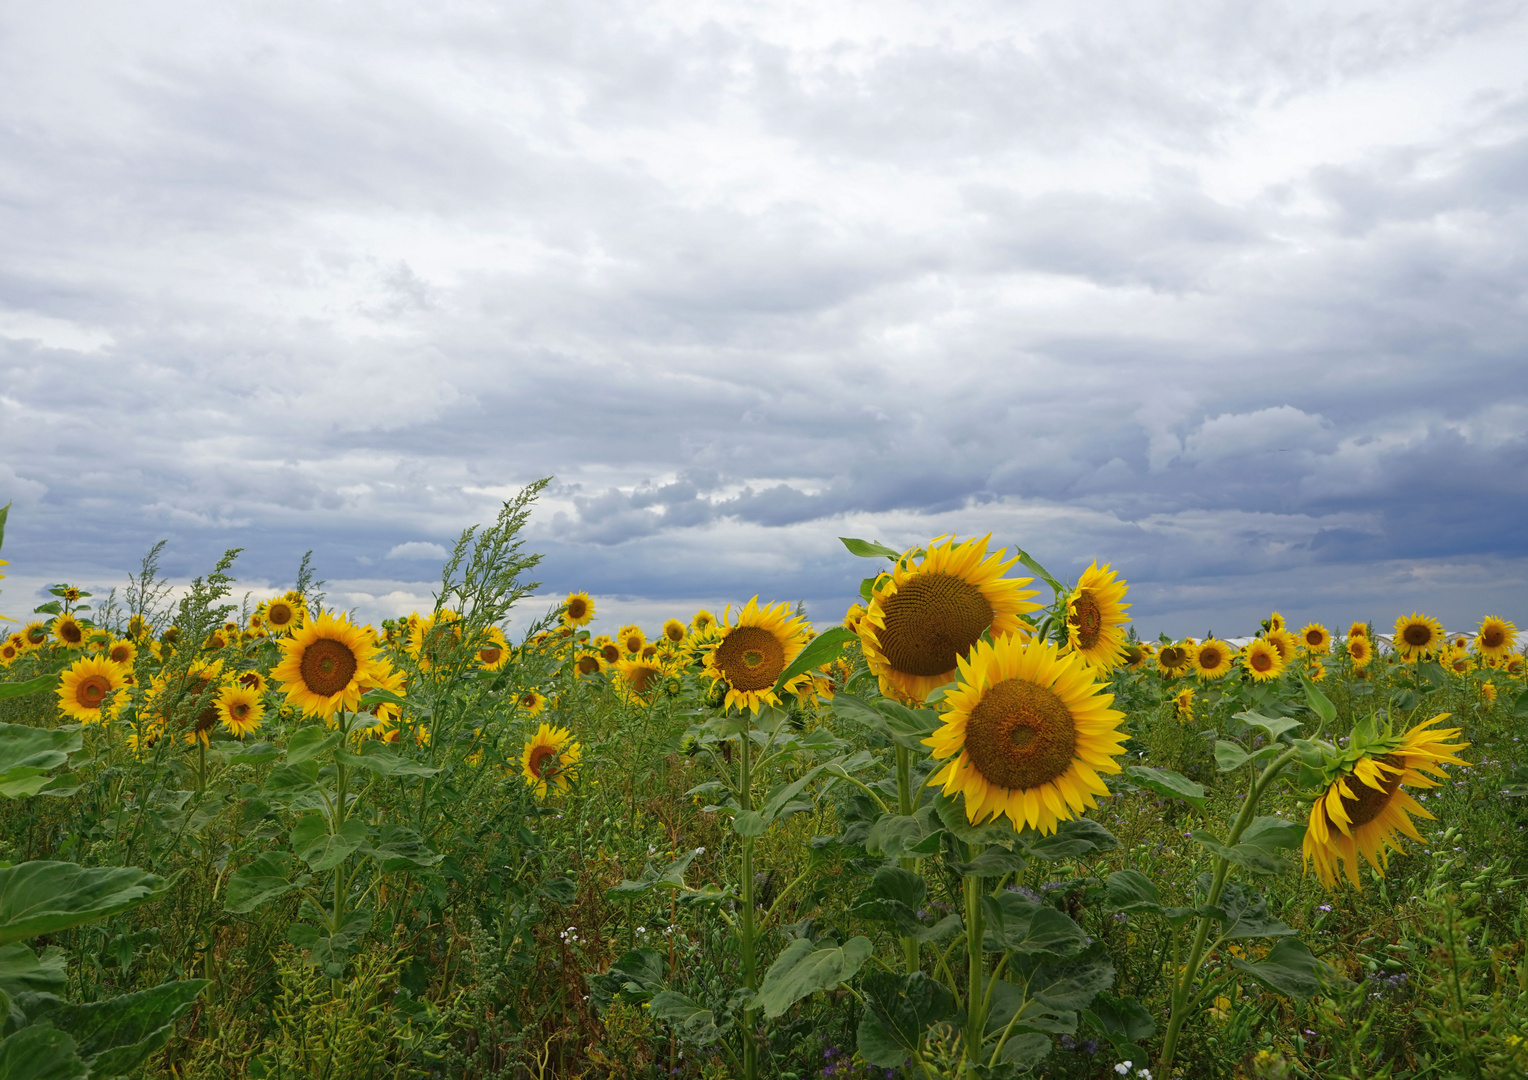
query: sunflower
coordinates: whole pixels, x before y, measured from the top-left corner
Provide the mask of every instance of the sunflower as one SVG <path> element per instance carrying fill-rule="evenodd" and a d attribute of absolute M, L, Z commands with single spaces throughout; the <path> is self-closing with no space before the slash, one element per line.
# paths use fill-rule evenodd
<path fill-rule="evenodd" d="M 1153 658 L 1154 654 L 1149 643 L 1139 641 L 1127 643 L 1124 652 L 1125 665 L 1128 670 L 1135 671 L 1141 669 Z"/>
<path fill-rule="evenodd" d="M 1175 677 L 1186 673 L 1192 661 L 1192 654 L 1187 646 L 1180 644 L 1166 644 L 1158 651 L 1156 658 L 1159 671 L 1165 677 Z"/>
<path fill-rule="evenodd" d="M 988 555 L 990 535 L 957 544 L 953 537 L 942 543 L 933 540 L 922 558 L 915 562 L 916 551 L 902 555 L 892 573 L 882 576 L 860 625 L 859 636 L 868 667 L 879 679 L 883 694 L 921 703 L 932 690 L 954 679 L 959 661 L 985 633 L 993 638 L 1017 632 L 1027 637 L 1030 626 L 1019 617 L 1040 607 L 1032 601 L 1035 591 L 1022 589 L 1033 579 L 1002 576 L 1019 558 L 1002 559 L 1002 550 Z"/>
<path fill-rule="evenodd" d="M 544 799 L 553 792 L 562 793 L 568 790 L 571 782 L 577 778 L 577 767 L 581 757 L 581 745 L 572 739 L 570 730 L 542 723 L 534 736 L 525 744 L 521 760 L 523 777 L 538 797 Z"/>
<path fill-rule="evenodd" d="M 616 662 L 616 666 L 619 685 L 629 696 L 646 703 L 661 686 L 669 674 L 667 666 L 655 660 L 638 658 L 632 659 L 623 657 Z"/>
<path fill-rule="evenodd" d="M 1267 681 L 1278 677 L 1284 671 L 1285 663 L 1277 648 L 1264 638 L 1258 638 L 1249 643 L 1242 651 L 1241 657 L 1244 667 L 1255 681 Z"/>
<path fill-rule="evenodd" d="M 592 647 L 597 651 L 606 665 L 615 665 L 622 657 L 619 646 L 608 636 L 602 635 L 591 642 Z"/>
<path fill-rule="evenodd" d="M 647 643 L 640 651 L 638 655 L 639 659 L 644 660 L 651 660 L 657 657 L 658 653 L 658 646 L 653 643 Z"/>
<path fill-rule="evenodd" d="M 620 628 L 615 637 L 615 641 L 624 655 L 633 655 L 641 653 L 646 644 L 645 635 L 639 626 L 633 624 L 629 624 Z"/>
<path fill-rule="evenodd" d="M 81 598 L 81 592 L 78 587 L 72 586 L 64 586 L 60 594 L 67 602 L 72 603 L 78 602 Z"/>
<path fill-rule="evenodd" d="M 23 651 L 14 640 L 15 635 L 13 635 L 0 645 L 0 664 L 8 665 L 19 657 Z"/>
<path fill-rule="evenodd" d="M 1509 654 L 1502 662 L 1501 666 L 1509 675 L 1515 678 L 1521 678 L 1528 670 L 1528 658 L 1520 654 Z"/>
<path fill-rule="evenodd" d="M 1450 644 L 1443 651 L 1439 659 L 1441 666 L 1459 676 L 1465 676 L 1475 668 L 1475 657 L 1465 649 Z"/>
<path fill-rule="evenodd" d="M 1234 653 L 1232 647 L 1225 642 L 1213 638 L 1209 638 L 1192 649 L 1192 665 L 1196 675 L 1202 680 L 1218 679 L 1231 670 Z"/>
<path fill-rule="evenodd" d="M 1308 676 L 1312 682 L 1319 682 L 1323 681 L 1326 675 L 1326 668 L 1320 659 L 1313 659 L 1310 664 L 1308 672 Z"/>
<path fill-rule="evenodd" d="M 1409 815 L 1434 818 L 1401 788 L 1408 787 L 1432 788 L 1439 785 L 1425 775 L 1444 776 L 1441 763 L 1469 765 L 1456 755 L 1469 744 L 1448 742 L 1460 733 L 1458 729 L 1427 730 L 1450 715 L 1445 712 L 1413 728 L 1401 737 L 1370 737 L 1356 730 L 1350 741 L 1351 749 L 1327 765 L 1325 787 L 1313 805 L 1302 850 L 1307 868 L 1313 866 L 1325 887 L 1334 889 L 1340 869 L 1355 887 L 1360 887 L 1357 857 L 1361 854 L 1382 878 L 1388 862 L 1388 849 L 1401 850 L 1398 833 L 1422 842 Z"/>
<path fill-rule="evenodd" d="M 59 643 L 69 648 L 82 648 L 85 643 L 85 631 L 82 625 L 71 615 L 61 615 L 52 622 L 51 627 L 52 635 Z"/>
<path fill-rule="evenodd" d="M 461 617 L 453 609 L 443 608 L 433 617 L 420 618 L 412 624 L 407 651 L 418 663 L 421 670 L 426 671 L 452 662 L 461 648 L 462 632 Z"/>
<path fill-rule="evenodd" d="M 1274 629 L 1267 632 L 1264 637 L 1279 653 L 1282 663 L 1286 666 L 1294 660 L 1298 644 L 1293 634 L 1283 629 Z"/>
<path fill-rule="evenodd" d="M 846 611 L 841 624 L 844 628 L 857 635 L 859 631 L 861 621 L 865 613 L 865 609 L 860 603 L 853 603 Z"/>
<path fill-rule="evenodd" d="M 692 618 L 690 625 L 693 630 L 703 632 L 715 627 L 717 620 L 713 613 L 705 609 L 699 609 Z"/>
<path fill-rule="evenodd" d="M 596 675 L 604 670 L 604 662 L 600 654 L 592 652 L 585 652 L 580 655 L 575 662 L 575 667 L 579 675 Z"/>
<path fill-rule="evenodd" d="M 214 630 L 209 636 L 204 646 L 204 651 L 219 651 L 227 647 L 231 638 L 224 630 Z"/>
<path fill-rule="evenodd" d="M 1125 734 L 1117 729 L 1125 714 L 1109 708 L 1113 698 L 1077 654 L 1062 654 L 1049 642 L 1026 642 L 1011 634 L 976 643 L 968 656 L 957 660 L 958 685 L 944 698 L 949 707 L 942 724 L 926 742 L 936 759 L 951 759 L 931 776 L 930 782 L 942 784 L 947 795 L 964 794 L 968 820 L 974 824 L 1005 814 L 1016 829 L 1029 826 L 1049 835 L 1061 821 L 1072 819 L 1096 804 L 1095 797 L 1109 793 L 1098 772 L 1117 773 Z"/>
<path fill-rule="evenodd" d="M 93 655 L 80 658 L 63 673 L 57 692 L 61 711 L 85 724 L 109 721 L 120 709 L 120 703 L 114 699 L 108 705 L 108 697 L 126 685 L 123 679 L 124 669 L 104 656 Z"/>
<path fill-rule="evenodd" d="M 229 732 L 241 739 L 258 729 L 261 725 L 264 707 L 260 694 L 236 683 L 219 690 L 215 705 L 220 721 Z"/>
<path fill-rule="evenodd" d="M 154 721 L 140 721 L 129 726 L 126 733 L 126 743 L 135 756 L 142 757 L 158 743 L 164 732 L 164 724 Z"/>
<path fill-rule="evenodd" d="M 1268 620 L 1268 630 L 1273 631 L 1285 630 L 1285 621 L 1280 612 L 1272 612 Z"/>
<path fill-rule="evenodd" d="M 386 661 L 382 661 L 380 674 L 375 674 L 361 686 L 362 695 L 375 689 L 386 690 L 398 696 L 406 695 L 407 672 L 392 669 Z M 362 707 L 380 721 L 367 730 L 368 735 L 381 736 L 395 728 L 402 720 L 401 706 L 392 702 L 378 702 Z"/>
<path fill-rule="evenodd" d="M 238 673 L 235 677 L 235 682 L 240 686 L 250 690 L 257 694 L 262 694 L 266 691 L 268 684 L 264 675 L 258 671 L 248 670 Z"/>
<path fill-rule="evenodd" d="M 113 662 L 128 668 L 134 663 L 137 653 L 137 646 L 130 640 L 119 640 L 110 642 L 105 655 Z"/>
<path fill-rule="evenodd" d="M 1122 602 L 1128 587 L 1107 564 L 1100 570 L 1095 561 L 1082 575 L 1076 587 L 1067 599 L 1066 620 L 1069 647 L 1100 672 L 1107 672 L 1121 665 L 1126 637 L 1122 627 L 1130 618 L 1124 613 L 1130 605 Z"/>
<path fill-rule="evenodd" d="M 1487 682 L 1480 683 L 1479 692 L 1481 699 L 1488 704 L 1494 703 L 1497 697 L 1497 689 L 1494 684 Z"/>
<path fill-rule="evenodd" d="M 595 605 L 590 596 L 585 592 L 580 591 L 569 594 L 565 600 L 562 618 L 566 625 L 575 627 L 584 626 L 592 620 L 595 614 Z"/>
<path fill-rule="evenodd" d="M 49 631 L 47 625 L 41 621 L 34 621 L 25 625 L 20 632 L 25 640 L 26 644 L 29 649 L 39 648 L 46 644 L 49 638 Z"/>
<path fill-rule="evenodd" d="M 300 627 L 289 637 L 277 642 L 284 657 L 270 675 L 293 706 L 310 715 L 326 719 L 340 709 L 356 711 L 365 684 L 373 684 L 384 675 L 377 655 L 379 650 L 368 628 L 356 626 L 343 617 L 336 618 L 325 611 L 311 622 Z"/>
<path fill-rule="evenodd" d="M 1437 619 L 1414 612 L 1411 616 L 1397 618 L 1392 639 L 1393 647 L 1407 660 L 1419 659 L 1423 654 L 1440 648 L 1444 633 Z"/>
<path fill-rule="evenodd" d="M 725 611 L 718 641 L 705 657 L 705 669 L 712 678 L 724 682 L 728 688 L 723 704 L 724 709 L 745 708 L 756 714 L 762 704 L 779 704 L 779 699 L 773 689 L 782 672 L 796 659 L 810 636 L 810 627 L 803 617 L 791 615 L 787 604 L 780 602 L 761 607 L 755 595 L 741 609 L 735 622 L 731 621 L 730 607 Z"/>
<path fill-rule="evenodd" d="M 1350 625 L 1347 636 L 1350 640 L 1355 637 L 1360 638 L 1368 638 L 1368 632 L 1367 623 L 1354 622 Z"/>
<path fill-rule="evenodd" d="M 1192 719 L 1194 715 L 1194 693 L 1192 688 L 1185 687 L 1175 695 L 1176 715 L 1180 721 L 1187 721 Z"/>
<path fill-rule="evenodd" d="M 520 692 L 516 700 L 517 705 L 531 717 L 539 715 L 544 709 L 548 699 L 533 688 Z"/>
<path fill-rule="evenodd" d="M 1355 669 L 1363 670 L 1372 660 L 1374 655 L 1372 646 L 1366 636 L 1350 636 L 1346 644 L 1347 653 Z"/>
<path fill-rule="evenodd" d="M 484 634 L 475 651 L 475 655 L 480 668 L 486 671 L 497 671 L 502 669 L 509 660 L 511 653 L 504 635 L 499 627 L 491 625 L 485 628 Z"/>
<path fill-rule="evenodd" d="M 180 630 L 177 626 L 171 625 L 165 629 L 160 638 L 161 643 L 166 646 L 173 648 L 179 643 L 180 635 Z"/>
<path fill-rule="evenodd" d="M 257 612 L 263 619 L 270 632 L 277 635 L 297 629 L 304 621 L 305 607 L 284 596 L 269 600 L 260 606 Z"/>
<path fill-rule="evenodd" d="M 671 618 L 664 623 L 662 634 L 669 643 L 678 644 L 684 641 L 688 631 L 686 625 L 677 619 Z"/>
<path fill-rule="evenodd" d="M 1318 654 L 1329 652 L 1332 635 L 1326 628 L 1317 623 L 1312 622 L 1302 629 L 1299 636 L 1300 643 L 1308 652 Z"/>
<path fill-rule="evenodd" d="M 141 614 L 133 614 L 128 621 L 127 632 L 129 637 L 135 640 L 140 639 L 148 635 L 151 629 L 149 622 Z"/>
<path fill-rule="evenodd" d="M 1499 660 L 1510 652 L 1516 633 L 1515 626 L 1510 622 L 1495 616 L 1488 616 L 1482 620 L 1474 640 L 1476 651 L 1483 655 Z"/>

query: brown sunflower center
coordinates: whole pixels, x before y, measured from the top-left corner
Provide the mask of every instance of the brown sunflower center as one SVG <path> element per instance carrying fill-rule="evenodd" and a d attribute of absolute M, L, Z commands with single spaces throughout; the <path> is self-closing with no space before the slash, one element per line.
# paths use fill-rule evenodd
<path fill-rule="evenodd" d="M 274 602 L 268 607 L 266 615 L 267 621 L 274 627 L 281 628 L 286 626 L 294 620 L 294 610 L 290 605 L 284 602 Z"/>
<path fill-rule="evenodd" d="M 1125 660 L 1128 665 L 1134 666 L 1142 662 L 1145 658 L 1144 650 L 1138 646 L 1132 645 L 1127 645 L 1125 652 Z"/>
<path fill-rule="evenodd" d="M 641 637 L 634 635 L 628 635 L 625 640 L 625 645 L 627 653 L 637 653 L 643 646 L 644 642 Z"/>
<path fill-rule="evenodd" d="M 1452 669 L 1458 673 L 1463 673 L 1469 671 L 1469 662 L 1467 657 L 1457 657 L 1452 664 Z"/>
<path fill-rule="evenodd" d="M 248 703 L 238 702 L 229 707 L 230 716 L 237 721 L 242 721 L 250 714 L 251 707 Z"/>
<path fill-rule="evenodd" d="M 1206 646 L 1201 648 L 1198 654 L 1198 662 L 1201 669 L 1212 670 L 1218 667 L 1223 663 L 1224 655 L 1218 646 Z"/>
<path fill-rule="evenodd" d="M 770 689 L 786 666 L 784 646 L 776 636 L 764 627 L 743 626 L 733 629 L 715 651 L 715 664 L 734 689 L 747 693 Z"/>
<path fill-rule="evenodd" d="M 83 639 L 83 631 L 79 624 L 72 621 L 64 621 L 59 628 L 59 635 L 62 640 L 70 644 L 79 644 Z"/>
<path fill-rule="evenodd" d="M 261 678 L 257 672 L 248 672 L 238 677 L 238 681 L 241 686 L 250 689 L 256 689 L 260 688 Z"/>
<path fill-rule="evenodd" d="M 674 625 L 665 628 L 665 636 L 672 642 L 677 643 L 682 642 L 685 636 L 685 631 L 682 626 Z"/>
<path fill-rule="evenodd" d="M 1159 654 L 1159 663 L 1163 668 L 1175 669 L 1184 665 L 1187 658 L 1185 650 L 1181 647 L 1169 645 L 1163 648 Z"/>
<path fill-rule="evenodd" d="M 304 650 L 300 665 L 300 670 L 304 684 L 310 692 L 323 697 L 328 697 L 341 692 L 348 686 L 358 667 L 356 656 L 343 642 L 329 638 L 321 638 L 308 645 Z"/>
<path fill-rule="evenodd" d="M 482 663 L 490 665 L 497 663 L 500 658 L 503 654 L 503 650 L 495 645 L 479 649 L 478 656 Z"/>
<path fill-rule="evenodd" d="M 47 640 L 47 632 L 43 627 L 29 628 L 26 633 L 28 643 L 34 646 L 42 644 Z"/>
<path fill-rule="evenodd" d="M 558 755 L 555 747 L 547 745 L 536 745 L 531 751 L 527 767 L 529 771 L 539 779 L 546 779 L 556 774 L 558 765 Z"/>
<path fill-rule="evenodd" d="M 1488 626 L 1480 633 L 1482 644 L 1487 648 L 1499 648 L 1505 640 L 1505 633 L 1503 629 L 1497 626 Z"/>
<path fill-rule="evenodd" d="M 1266 650 L 1259 650 L 1252 653 L 1250 660 L 1252 667 L 1259 672 L 1266 672 L 1272 669 L 1274 663 L 1272 655 Z"/>
<path fill-rule="evenodd" d="M 991 604 L 975 585 L 955 575 L 940 573 L 920 574 L 903 583 L 892 596 L 883 601 L 884 627 L 878 635 L 880 648 L 894 671 L 917 676 L 939 676 L 955 669 L 958 661 L 992 625 L 994 614 Z"/>
<path fill-rule="evenodd" d="M 1073 602 L 1068 621 L 1077 628 L 1078 643 L 1081 649 L 1090 649 L 1095 646 L 1103 627 L 1102 613 L 1090 590 L 1083 589 Z"/>
<path fill-rule="evenodd" d="M 130 651 L 126 645 L 119 644 L 111 649 L 108 655 L 111 660 L 117 663 L 126 663 L 130 657 Z"/>
<path fill-rule="evenodd" d="M 1319 647 L 1323 642 L 1324 636 L 1320 630 L 1307 630 L 1304 636 L 1307 645 L 1313 647 Z"/>
<path fill-rule="evenodd" d="M 1412 623 L 1405 628 L 1402 636 L 1406 643 L 1415 648 L 1426 646 L 1431 642 L 1433 636 L 1430 628 L 1424 624 Z"/>
<path fill-rule="evenodd" d="M 75 694 L 77 703 L 82 707 L 88 709 L 99 709 L 105 697 L 111 690 L 110 680 L 106 676 L 97 674 L 86 677 L 77 685 Z"/>
<path fill-rule="evenodd" d="M 587 603 L 581 598 L 575 598 L 570 600 L 567 606 L 566 613 L 569 618 L 575 620 L 582 619 L 585 615 L 587 611 Z"/>
<path fill-rule="evenodd" d="M 1269 644 L 1277 651 L 1281 659 L 1287 662 L 1289 650 L 1285 640 L 1282 636 L 1270 636 L 1268 639 Z"/>
<path fill-rule="evenodd" d="M 1341 797 L 1341 803 L 1353 827 L 1362 826 L 1376 819 L 1383 811 L 1400 786 L 1402 772 L 1390 773 L 1386 772 L 1381 781 L 1383 787 L 1377 790 L 1354 777 L 1349 777 L 1347 787 L 1358 792 L 1355 798 Z M 1381 763 L 1401 769 L 1405 767 L 1402 757 L 1396 754 L 1388 754 L 1376 759 Z"/>
<path fill-rule="evenodd" d="M 619 647 L 612 643 L 601 646 L 600 653 L 607 663 L 614 664 L 619 660 L 621 655 Z"/>
<path fill-rule="evenodd" d="M 577 662 L 577 669 L 580 674 L 586 675 L 593 674 L 599 671 L 600 666 L 599 659 L 590 655 L 584 655 L 579 658 Z"/>
<path fill-rule="evenodd" d="M 1032 789 L 1061 777 L 1073 764 L 1076 741 L 1075 725 L 1069 709 L 1053 691 L 1023 680 L 1011 679 L 990 687 L 969 715 L 964 746 L 975 768 L 990 783 L 1010 789 Z"/>

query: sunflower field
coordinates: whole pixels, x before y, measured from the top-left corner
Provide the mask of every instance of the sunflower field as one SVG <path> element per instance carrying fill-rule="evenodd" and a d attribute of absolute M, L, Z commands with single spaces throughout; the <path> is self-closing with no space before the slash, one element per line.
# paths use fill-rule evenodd
<path fill-rule="evenodd" d="M 521 534 L 544 481 L 508 501 L 494 522 L 464 532 L 445 563 L 432 609 L 369 627 L 332 607 L 306 557 L 289 592 L 240 599 L 234 550 L 184 589 L 161 579 L 156 546 L 119 594 L 56 585 L 52 600 L 0 627 L 0 1080 L 111 1078 L 856 1078 L 1519 1078 L 1528 1076 L 1528 664 L 1513 623 L 1492 614 L 1460 633 L 1419 612 L 1387 625 L 1287 626 L 1277 612 L 1239 637 L 1149 638 L 1130 623 L 1127 583 L 1107 564 L 1061 582 L 1018 546 L 944 536 L 907 551 L 845 538 L 867 568 L 840 623 L 816 627 L 786 598 L 757 598 L 593 635 L 598 598 L 578 591 L 547 607 Z"/>

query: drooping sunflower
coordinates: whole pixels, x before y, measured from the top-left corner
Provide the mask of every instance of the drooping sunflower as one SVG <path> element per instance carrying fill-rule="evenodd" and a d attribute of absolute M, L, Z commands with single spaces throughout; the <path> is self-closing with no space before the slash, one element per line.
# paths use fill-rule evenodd
<path fill-rule="evenodd" d="M 1347 653 L 1355 669 L 1363 670 L 1372 660 L 1374 655 L 1372 646 L 1366 636 L 1350 636 L 1346 644 Z"/>
<path fill-rule="evenodd" d="M 1177 693 L 1175 697 L 1176 715 L 1179 720 L 1185 722 L 1192 719 L 1194 715 L 1194 693 L 1191 687 L 1186 687 Z"/>
<path fill-rule="evenodd" d="M 258 729 L 261 725 L 265 706 L 259 694 L 237 683 L 221 688 L 216 699 L 216 708 L 222 725 L 231 733 L 241 739 Z"/>
<path fill-rule="evenodd" d="M 677 645 L 684 641 L 688 632 L 687 626 L 676 618 L 670 618 L 664 624 L 662 632 L 664 638 L 669 642 Z"/>
<path fill-rule="evenodd" d="M 1129 620 L 1126 610 L 1131 606 L 1122 602 L 1129 586 L 1106 564 L 1100 569 L 1095 561 L 1082 575 L 1076 587 L 1067 599 L 1066 623 L 1069 647 L 1100 672 L 1111 671 L 1122 663 L 1126 636 L 1123 627 Z"/>
<path fill-rule="evenodd" d="M 1494 703 L 1497 698 L 1497 689 L 1494 684 L 1487 682 L 1482 682 L 1479 687 L 1480 698 L 1488 704 Z"/>
<path fill-rule="evenodd" d="M 487 626 L 475 650 L 475 656 L 480 669 L 487 671 L 497 671 L 502 669 L 509 660 L 511 652 L 502 630 L 496 626 Z"/>
<path fill-rule="evenodd" d="M 1396 619 L 1392 642 L 1393 646 L 1405 660 L 1419 659 L 1423 654 L 1440 649 L 1445 634 L 1438 620 L 1418 613 Z"/>
<path fill-rule="evenodd" d="M 1003 577 L 1019 558 L 1004 559 L 1002 550 L 988 554 L 989 535 L 957 544 L 954 538 L 931 542 L 921 560 L 912 552 L 902 555 L 891 574 L 883 575 L 860 624 L 859 636 L 866 661 L 886 695 L 921 703 L 932 690 L 953 680 L 959 661 L 986 632 L 993 638 L 1016 632 L 1027 637 L 1030 626 L 1019 617 L 1041 607 L 1031 599 L 1036 592 L 1022 588 L 1033 579 Z"/>
<path fill-rule="evenodd" d="M 645 636 L 639 625 L 629 624 L 620 628 L 615 637 L 615 641 L 624 655 L 633 655 L 640 654 L 647 643 Z"/>
<path fill-rule="evenodd" d="M 925 741 L 937 759 L 951 759 L 930 778 L 949 795 L 964 794 L 968 820 L 974 824 L 1005 814 L 1016 829 L 1029 826 L 1049 835 L 1061 822 L 1078 816 L 1109 791 L 1098 774 L 1122 771 L 1116 759 L 1127 736 L 1117 728 L 1125 714 L 1110 708 L 1113 698 L 1077 654 L 1062 654 L 1049 642 L 1027 642 L 1011 634 L 977 643 L 957 664 L 959 683 L 947 696 L 942 725 Z"/>
<path fill-rule="evenodd" d="M 1220 678 L 1231 670 L 1235 651 L 1228 643 L 1210 637 L 1195 647 L 1192 652 L 1192 662 L 1195 673 L 1202 680 L 1211 680 Z"/>
<path fill-rule="evenodd" d="M 46 644 L 49 638 L 49 631 L 47 625 L 41 621 L 34 621 L 26 624 L 22 629 L 21 633 L 29 649 L 39 648 Z"/>
<path fill-rule="evenodd" d="M 779 704 L 779 699 L 773 689 L 781 674 L 795 660 L 810 637 L 811 628 L 803 617 L 792 615 L 789 606 L 783 602 L 760 606 L 755 595 L 743 607 L 733 622 L 729 605 L 725 612 L 717 643 L 705 654 L 705 670 L 713 679 L 723 681 L 728 688 L 723 703 L 724 709 L 745 708 L 756 714 L 762 704 Z"/>
<path fill-rule="evenodd" d="M 570 730 L 542 723 L 534 736 L 525 744 L 521 760 L 523 777 L 538 797 L 544 799 L 550 794 L 566 792 L 577 777 L 577 767 L 581 758 L 581 744 L 573 740 Z"/>
<path fill-rule="evenodd" d="M 109 643 L 106 654 L 111 661 L 125 667 L 130 667 L 135 661 L 137 654 L 137 646 L 130 640 L 118 640 Z"/>
<path fill-rule="evenodd" d="M 369 628 L 354 625 L 346 618 L 323 612 L 314 620 L 300 627 L 289 637 L 277 642 L 283 657 L 270 674 L 292 705 L 306 714 L 327 719 L 340 709 L 356 711 L 365 684 L 374 684 L 384 676 L 383 666 L 378 659 L 379 649 Z"/>
<path fill-rule="evenodd" d="M 114 697 L 109 704 L 107 698 L 126 685 L 123 677 L 126 669 L 101 655 L 89 655 L 79 659 L 63 673 L 57 692 L 61 712 L 85 724 L 110 721 L 120 710 L 121 702 Z"/>
<path fill-rule="evenodd" d="M 1326 628 L 1317 623 L 1312 622 L 1304 627 L 1300 632 L 1300 644 L 1309 652 L 1315 654 L 1324 654 L 1330 650 L 1331 634 Z"/>
<path fill-rule="evenodd" d="M 258 611 L 272 635 L 279 635 L 294 630 L 304 622 L 305 607 L 283 596 L 272 599 L 262 604 Z"/>
<path fill-rule="evenodd" d="M 1511 622 L 1494 616 L 1488 616 L 1481 621 L 1475 639 L 1475 648 L 1479 654 L 1499 660 L 1509 654 L 1516 634 L 1516 628 Z"/>
<path fill-rule="evenodd" d="M 1406 787 L 1434 788 L 1439 785 L 1425 774 L 1445 776 L 1441 764 L 1469 765 L 1456 755 L 1469 744 L 1449 742 L 1459 734 L 1459 729 L 1430 729 L 1449 716 L 1446 712 L 1412 728 L 1402 736 L 1381 736 L 1365 730 L 1355 730 L 1348 748 L 1328 761 L 1324 770 L 1325 785 L 1312 807 L 1302 851 L 1307 868 L 1313 866 L 1325 887 L 1335 888 L 1340 870 L 1355 887 L 1360 887 L 1357 858 L 1361 854 L 1379 876 L 1384 877 L 1389 848 L 1400 852 L 1399 833 L 1422 842 L 1409 815 L 1434 818 L 1402 789 Z"/>
<path fill-rule="evenodd" d="M 716 619 L 713 613 L 705 609 L 699 609 L 692 618 L 690 625 L 693 630 L 702 632 L 712 629 L 716 624 Z"/>
<path fill-rule="evenodd" d="M 1187 672 L 1192 662 L 1192 654 L 1188 646 L 1181 644 L 1166 644 L 1159 649 L 1156 655 L 1158 670 L 1164 677 L 1176 677 Z"/>
<path fill-rule="evenodd" d="M 83 626 L 71 615 L 61 615 L 54 620 L 51 626 L 52 635 L 58 643 L 68 648 L 75 649 L 84 647 L 86 634 Z"/>
<path fill-rule="evenodd" d="M 593 618 L 595 614 L 595 606 L 593 600 L 586 592 L 578 591 L 569 594 L 564 601 L 563 620 L 566 625 L 578 627 L 588 624 Z"/>
<path fill-rule="evenodd" d="M 1243 649 L 1241 657 L 1243 666 L 1255 681 L 1267 681 L 1278 677 L 1285 670 L 1285 662 L 1276 647 L 1264 638 L 1256 638 Z"/>

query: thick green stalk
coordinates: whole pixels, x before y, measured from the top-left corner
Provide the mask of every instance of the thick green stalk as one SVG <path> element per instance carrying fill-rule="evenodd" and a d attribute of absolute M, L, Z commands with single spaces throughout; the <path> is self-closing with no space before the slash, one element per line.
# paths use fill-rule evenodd
<path fill-rule="evenodd" d="M 973 1064 L 979 1064 L 986 1019 L 986 1001 L 983 957 L 984 915 L 981 902 L 984 894 L 981 877 L 969 876 L 964 879 L 965 918 L 968 954 L 967 1019 L 965 1034 L 966 1060 Z M 967 861 L 974 861 L 981 853 L 983 844 L 971 844 L 967 853 Z"/>
<path fill-rule="evenodd" d="M 740 946 L 745 987 L 751 993 L 757 990 L 755 946 L 753 844 L 752 837 L 741 837 L 741 899 Z M 740 780 L 739 789 L 740 813 L 752 811 L 751 787 L 752 783 L 750 731 L 745 728 L 740 737 Z M 744 1080 L 757 1080 L 757 1047 L 754 1036 L 755 1010 L 747 1007 L 744 1012 L 743 1035 Z"/>
<path fill-rule="evenodd" d="M 910 816 L 913 811 L 913 794 L 911 788 L 910 751 L 905 747 L 897 743 L 895 751 L 899 815 Z M 906 974 L 911 974 L 920 970 L 919 941 L 915 936 L 907 935 L 900 938 Z M 904 870 L 916 873 L 918 860 L 903 856 L 898 862 Z"/>
<path fill-rule="evenodd" d="M 346 819 L 348 790 L 348 768 L 339 757 L 339 751 L 345 749 L 349 726 L 343 711 L 340 716 L 341 741 L 334 755 L 336 774 L 336 792 L 338 796 L 331 824 L 331 835 L 340 835 Z M 338 933 L 344 914 L 344 863 L 334 869 L 334 894 L 331 921 L 331 933 Z"/>
<path fill-rule="evenodd" d="M 1174 987 L 1172 999 L 1172 1009 L 1158 1065 L 1158 1075 L 1168 1076 L 1173 1060 L 1179 1035 L 1194 1000 L 1192 990 L 1203 958 L 1211 920 L 1210 916 L 1200 916 L 1190 950 L 1188 961 Z M 1298 755 L 1298 750 L 1291 748 L 1267 766 L 1250 788 L 1226 842 L 1226 847 L 1234 847 L 1253 818 L 1257 805 L 1267 788 L 1282 769 Z M 1223 857 L 1217 857 L 1212 884 L 1206 903 L 1210 908 L 1218 904 L 1229 874 L 1230 862 Z"/>

